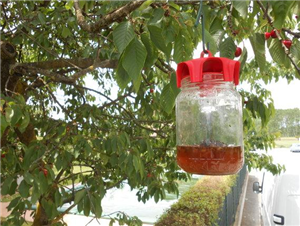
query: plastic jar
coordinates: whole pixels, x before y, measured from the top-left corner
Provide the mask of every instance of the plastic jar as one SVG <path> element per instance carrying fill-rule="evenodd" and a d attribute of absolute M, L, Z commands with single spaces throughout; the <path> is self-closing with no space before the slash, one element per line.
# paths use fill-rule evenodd
<path fill-rule="evenodd" d="M 202 72 L 201 77 L 202 81 L 196 82 L 191 82 L 191 75 L 181 77 L 180 81 L 181 91 L 176 99 L 176 132 L 177 154 L 177 164 L 184 170 L 190 173 L 205 175 L 225 175 L 237 173 L 242 167 L 244 162 L 243 139 L 242 108 L 241 97 L 235 88 L 234 79 L 227 81 L 224 80 L 224 74 L 217 72 Z"/>

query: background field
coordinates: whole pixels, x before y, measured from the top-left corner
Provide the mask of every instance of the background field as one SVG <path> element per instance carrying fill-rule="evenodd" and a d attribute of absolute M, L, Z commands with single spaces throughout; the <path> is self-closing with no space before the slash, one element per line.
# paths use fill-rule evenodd
<path fill-rule="evenodd" d="M 300 142 L 297 138 L 293 137 L 282 137 L 280 138 L 275 141 L 276 147 L 277 148 L 288 148 L 294 143 L 300 143 Z"/>

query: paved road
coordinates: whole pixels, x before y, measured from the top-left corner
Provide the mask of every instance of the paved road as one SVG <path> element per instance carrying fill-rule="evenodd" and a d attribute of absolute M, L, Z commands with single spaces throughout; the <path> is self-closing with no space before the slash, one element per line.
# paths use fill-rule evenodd
<path fill-rule="evenodd" d="M 260 181 L 258 177 L 253 173 L 250 173 L 249 175 L 246 193 L 246 197 L 245 197 L 243 213 L 242 217 L 241 226 L 261 226 L 260 207 L 260 194 L 255 194 L 252 189 L 253 183 L 253 182 L 258 181 Z"/>

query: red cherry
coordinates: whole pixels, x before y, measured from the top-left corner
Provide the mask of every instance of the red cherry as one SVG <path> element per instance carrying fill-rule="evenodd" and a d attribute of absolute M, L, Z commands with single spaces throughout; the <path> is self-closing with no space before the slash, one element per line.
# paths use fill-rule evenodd
<path fill-rule="evenodd" d="M 265 32 L 265 39 L 267 40 L 271 37 L 271 33 L 267 32 Z"/>
<path fill-rule="evenodd" d="M 152 175 L 153 174 L 149 173 L 147 175 L 148 178 L 152 177 Z"/>
<path fill-rule="evenodd" d="M 283 40 L 282 42 L 289 50 L 291 46 L 292 45 L 292 41 L 290 40 Z"/>
<path fill-rule="evenodd" d="M 48 174 L 48 170 L 47 169 L 43 169 L 43 173 L 46 178 Z"/>
<path fill-rule="evenodd" d="M 274 30 L 273 29 L 270 33 L 272 38 L 277 38 L 278 37 L 276 31 Z M 280 31 L 278 30 L 277 30 L 278 32 Z"/>
<path fill-rule="evenodd" d="M 151 88 L 150 91 L 150 93 L 153 93 L 154 91 L 155 90 Z"/>
<path fill-rule="evenodd" d="M 295 15 L 295 19 L 298 19 L 298 15 Z"/>
<path fill-rule="evenodd" d="M 6 155 L 5 154 L 1 154 L 1 158 L 5 158 Z"/>
<path fill-rule="evenodd" d="M 239 47 L 237 47 L 235 53 L 235 57 L 239 57 L 242 53 L 242 49 Z"/>
<path fill-rule="evenodd" d="M 43 172 L 44 176 L 47 176 L 48 174 L 48 170 L 44 168 L 39 168 L 39 171 L 42 172 Z"/>

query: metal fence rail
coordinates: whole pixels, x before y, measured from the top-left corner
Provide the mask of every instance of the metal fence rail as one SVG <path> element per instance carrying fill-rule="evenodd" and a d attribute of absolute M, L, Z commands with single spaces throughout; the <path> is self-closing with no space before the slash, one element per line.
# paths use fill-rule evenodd
<path fill-rule="evenodd" d="M 235 217 L 237 209 L 239 203 L 239 199 L 242 192 L 242 188 L 244 183 L 247 170 L 246 171 L 246 166 L 245 163 L 243 167 L 238 174 L 237 180 L 235 186 L 232 187 L 231 190 L 225 198 L 222 209 L 220 210 L 219 215 L 219 219 L 217 223 L 217 225 L 222 226 L 229 226 L 233 225 L 235 221 Z"/>

